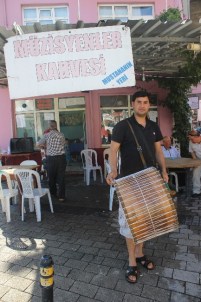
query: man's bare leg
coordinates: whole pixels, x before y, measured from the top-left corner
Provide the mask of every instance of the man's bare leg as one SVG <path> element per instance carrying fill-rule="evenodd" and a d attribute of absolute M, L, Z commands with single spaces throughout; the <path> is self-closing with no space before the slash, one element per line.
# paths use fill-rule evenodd
<path fill-rule="evenodd" d="M 139 243 L 141 244 L 136 244 L 135 253 L 136 258 L 140 258 L 144 256 L 143 249 L 143 243 Z M 155 267 L 154 263 L 150 260 L 150 263 L 147 265 L 147 269 L 151 270 Z M 142 266 L 145 262 L 146 261 L 141 261 Z"/>
<path fill-rule="evenodd" d="M 136 257 L 139 258 L 144 256 L 143 249 L 143 243 L 135 244 L 132 238 L 126 238 L 127 250 L 128 250 L 129 260 L 129 266 L 137 266 L 136 259 Z M 154 268 L 154 264 L 152 262 L 150 263 L 149 263 L 147 268 L 149 269 L 153 269 Z M 144 263 L 142 260 L 142 264 Z M 135 281 L 135 277 L 133 277 L 134 279 Z"/>
<path fill-rule="evenodd" d="M 129 238 L 125 238 L 126 240 L 127 247 L 129 258 L 129 266 L 131 267 L 135 267 L 137 266 L 135 254 L 136 245 L 134 243 L 133 239 Z M 130 281 L 136 282 L 137 278 L 136 276 L 132 275 L 131 275 L 128 277 Z"/>

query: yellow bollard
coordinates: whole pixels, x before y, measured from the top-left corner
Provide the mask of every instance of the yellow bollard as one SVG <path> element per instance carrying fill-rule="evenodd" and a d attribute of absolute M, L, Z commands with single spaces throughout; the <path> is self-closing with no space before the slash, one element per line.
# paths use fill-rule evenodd
<path fill-rule="evenodd" d="M 42 302 L 53 302 L 53 293 L 54 277 L 53 279 L 54 271 L 53 264 L 54 264 L 51 256 L 47 255 L 43 255 L 40 262 L 40 283 L 42 290 Z"/>

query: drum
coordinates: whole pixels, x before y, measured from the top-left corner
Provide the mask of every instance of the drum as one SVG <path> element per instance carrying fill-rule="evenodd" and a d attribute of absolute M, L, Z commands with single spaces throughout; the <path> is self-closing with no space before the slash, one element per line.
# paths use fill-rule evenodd
<path fill-rule="evenodd" d="M 177 213 L 169 190 L 165 184 L 157 168 L 151 167 L 125 177 L 115 180 L 116 193 L 124 211 L 125 216 L 134 239 L 134 243 L 140 243 L 163 234 L 176 230 L 179 226 L 178 222 Z"/>

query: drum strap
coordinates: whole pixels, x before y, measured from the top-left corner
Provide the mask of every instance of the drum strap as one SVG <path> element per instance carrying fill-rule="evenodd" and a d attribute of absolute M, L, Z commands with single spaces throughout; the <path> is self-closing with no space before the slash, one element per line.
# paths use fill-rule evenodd
<path fill-rule="evenodd" d="M 143 165 L 146 170 L 147 166 L 144 156 L 142 152 L 142 147 L 140 146 L 134 131 L 129 121 L 127 119 L 127 122 L 133 135 L 135 141 L 137 146 L 137 149 L 140 155 L 140 157 L 142 161 Z"/>

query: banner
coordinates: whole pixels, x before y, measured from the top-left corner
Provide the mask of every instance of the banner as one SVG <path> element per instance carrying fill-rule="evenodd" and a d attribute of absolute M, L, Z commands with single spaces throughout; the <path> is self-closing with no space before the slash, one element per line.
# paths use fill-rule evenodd
<path fill-rule="evenodd" d="M 4 48 L 10 96 L 11 99 L 25 98 L 48 95 L 54 95 L 64 93 L 80 91 L 104 89 L 122 87 L 135 86 L 134 66 L 130 33 L 130 28 L 120 25 L 115 26 L 87 28 L 38 33 L 19 35 L 9 38 Z"/>

